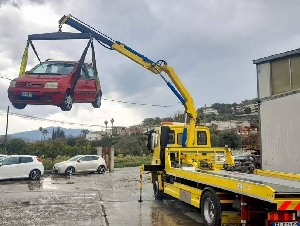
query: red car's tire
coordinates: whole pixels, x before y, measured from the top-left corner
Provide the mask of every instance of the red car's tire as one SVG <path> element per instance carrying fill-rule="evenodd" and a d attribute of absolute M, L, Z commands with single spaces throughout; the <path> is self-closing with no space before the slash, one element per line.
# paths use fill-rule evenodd
<path fill-rule="evenodd" d="M 63 102 L 60 106 L 61 110 L 64 111 L 70 111 L 72 109 L 73 103 L 73 98 L 70 93 L 71 92 L 67 91 L 64 97 Z"/>
<path fill-rule="evenodd" d="M 12 103 L 13 107 L 17 109 L 23 109 L 28 105 L 26 104 L 22 104 Z"/>
<path fill-rule="evenodd" d="M 92 106 L 95 108 L 100 108 L 101 107 L 101 103 L 102 93 L 100 92 L 96 95 L 96 99 L 92 102 Z"/>

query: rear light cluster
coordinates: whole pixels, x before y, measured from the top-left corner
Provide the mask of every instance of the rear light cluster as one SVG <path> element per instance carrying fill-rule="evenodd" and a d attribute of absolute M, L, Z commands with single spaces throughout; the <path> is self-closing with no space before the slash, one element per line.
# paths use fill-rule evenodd
<path fill-rule="evenodd" d="M 279 221 L 277 222 L 284 221 L 295 221 L 296 219 L 296 213 L 294 212 L 270 212 L 272 213 L 268 213 L 268 220 L 274 222 Z"/>
<path fill-rule="evenodd" d="M 36 157 L 37 161 L 42 162 L 42 160 L 38 157 Z"/>

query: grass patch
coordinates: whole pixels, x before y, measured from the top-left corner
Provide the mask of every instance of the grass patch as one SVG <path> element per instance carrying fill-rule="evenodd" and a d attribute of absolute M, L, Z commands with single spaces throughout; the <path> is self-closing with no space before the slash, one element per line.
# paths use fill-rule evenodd
<path fill-rule="evenodd" d="M 151 162 L 151 156 L 125 156 L 119 155 L 114 157 L 114 166 L 115 168 L 134 167 L 139 166 L 143 164 L 150 164 Z M 51 158 L 42 158 L 42 160 L 45 170 L 52 170 L 52 166 L 53 167 Z M 67 156 L 58 156 L 54 161 L 53 163 L 56 164 L 56 163 L 68 160 L 71 157 Z"/>
<path fill-rule="evenodd" d="M 115 168 L 132 167 L 141 166 L 139 165 L 146 164 L 150 164 L 151 162 L 151 156 L 124 156 L 126 157 L 120 156 L 115 156 L 114 162 L 115 166 Z"/>

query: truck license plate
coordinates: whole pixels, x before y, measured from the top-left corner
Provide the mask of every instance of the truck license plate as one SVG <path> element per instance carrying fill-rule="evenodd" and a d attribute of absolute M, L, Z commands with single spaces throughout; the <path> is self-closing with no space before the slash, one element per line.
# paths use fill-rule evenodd
<path fill-rule="evenodd" d="M 26 97 L 32 97 L 33 96 L 32 92 L 22 92 L 21 96 Z"/>
<path fill-rule="evenodd" d="M 300 222 L 275 222 L 271 225 L 274 226 L 300 226 Z"/>

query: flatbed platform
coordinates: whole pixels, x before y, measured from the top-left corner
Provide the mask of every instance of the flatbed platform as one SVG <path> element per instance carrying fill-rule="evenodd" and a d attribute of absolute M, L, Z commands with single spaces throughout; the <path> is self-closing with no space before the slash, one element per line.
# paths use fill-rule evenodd
<path fill-rule="evenodd" d="M 244 195 L 254 198 L 272 203 L 277 203 L 278 205 L 284 200 L 288 200 L 295 201 L 295 205 L 299 205 L 300 209 L 300 180 L 294 180 L 290 179 L 281 177 L 281 178 L 258 174 L 249 174 L 240 172 L 236 172 L 221 170 L 207 170 L 199 171 L 192 167 L 174 168 L 172 167 L 167 170 L 167 174 L 171 175 L 198 183 L 213 187 L 222 189 L 227 191 Z"/>
<path fill-rule="evenodd" d="M 275 190 L 275 193 L 280 194 L 300 194 L 300 181 L 296 181 L 277 178 L 271 177 L 255 174 L 251 174 L 236 172 L 225 171 L 221 170 L 222 171 L 214 171 L 206 172 L 204 173 L 226 177 L 243 181 L 251 182 L 268 186 Z"/>

